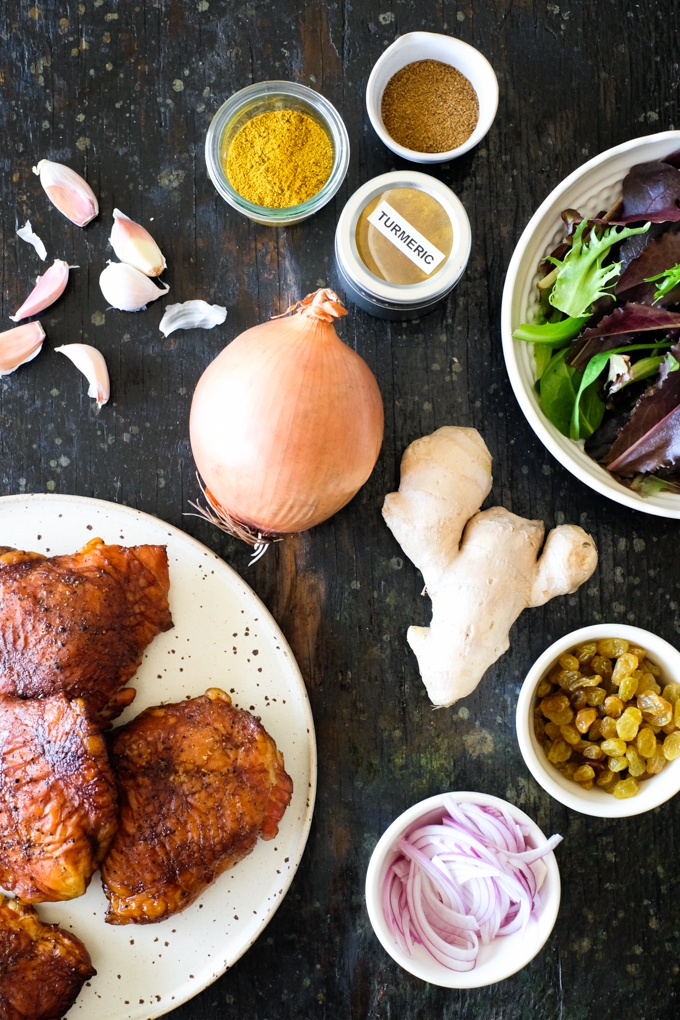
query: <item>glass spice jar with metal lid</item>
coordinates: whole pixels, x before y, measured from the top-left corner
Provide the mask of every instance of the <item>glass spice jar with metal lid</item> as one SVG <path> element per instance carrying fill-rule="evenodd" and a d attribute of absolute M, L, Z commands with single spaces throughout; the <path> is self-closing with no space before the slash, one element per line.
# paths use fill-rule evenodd
<path fill-rule="evenodd" d="M 428 175 L 411 170 L 390 172 L 375 178 L 358 189 L 345 205 L 336 230 L 335 251 L 337 268 L 348 298 L 370 313 L 385 319 L 407 319 L 417 317 L 429 311 L 451 291 L 461 277 L 469 258 L 471 239 L 469 220 L 462 204 L 447 186 Z"/>

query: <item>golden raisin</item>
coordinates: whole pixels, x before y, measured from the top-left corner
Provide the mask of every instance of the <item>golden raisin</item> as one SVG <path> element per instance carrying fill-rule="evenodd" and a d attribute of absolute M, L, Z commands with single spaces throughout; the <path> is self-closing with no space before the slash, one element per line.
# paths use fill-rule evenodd
<path fill-rule="evenodd" d="M 606 714 L 614 719 L 618 719 L 621 715 L 623 711 L 623 703 L 620 698 L 613 696 L 608 696 L 604 702 L 604 707 Z"/>
<path fill-rule="evenodd" d="M 603 704 L 606 697 L 606 693 L 604 689 L 598 686 L 586 690 L 586 703 L 590 706 L 597 706 Z"/>
<path fill-rule="evenodd" d="M 590 667 L 593 672 L 605 678 L 611 677 L 613 670 L 612 664 L 610 659 L 598 654 L 591 660 Z"/>
<path fill-rule="evenodd" d="M 566 764 L 562 770 L 562 774 L 569 779 L 573 779 L 574 773 L 579 769 L 578 763 L 569 761 Z"/>
<path fill-rule="evenodd" d="M 616 756 L 608 758 L 608 767 L 611 772 L 620 772 L 627 768 L 629 763 L 627 757 L 623 756 Z"/>
<path fill-rule="evenodd" d="M 545 739 L 545 724 L 543 719 L 535 716 L 534 719 L 534 733 L 537 740 L 542 744 Z"/>
<path fill-rule="evenodd" d="M 674 721 L 671 722 L 661 727 L 661 731 L 665 734 L 669 734 L 676 731 L 676 727 Z"/>
<path fill-rule="evenodd" d="M 574 714 L 570 706 L 568 698 L 564 694 L 556 693 L 546 698 L 542 699 L 541 704 L 542 711 L 545 716 L 558 725 L 564 725 L 571 722 Z"/>
<path fill-rule="evenodd" d="M 654 676 L 648 672 L 643 672 L 639 677 L 636 693 L 639 695 L 647 693 L 651 693 L 660 694 L 661 689 Z"/>
<path fill-rule="evenodd" d="M 671 761 L 680 756 L 680 733 L 676 731 L 666 736 L 663 745 L 663 752 L 666 759 Z"/>
<path fill-rule="evenodd" d="M 638 658 L 639 662 L 643 661 L 647 654 L 646 650 L 640 646 L 629 645 L 628 652 L 634 655 Z"/>
<path fill-rule="evenodd" d="M 607 768 L 600 773 L 596 780 L 597 785 L 605 788 L 611 786 L 611 784 L 617 781 L 618 775 Z"/>
<path fill-rule="evenodd" d="M 563 739 L 569 744 L 573 746 L 579 744 L 581 738 L 577 730 L 571 725 L 564 725 L 560 727 L 560 733 Z"/>
<path fill-rule="evenodd" d="M 629 643 L 625 640 L 620 638 L 607 638 L 597 641 L 597 647 L 598 655 L 610 658 L 616 658 L 626 653 L 629 647 Z"/>
<path fill-rule="evenodd" d="M 544 697 L 551 693 L 552 689 L 552 683 L 547 679 L 543 679 L 539 684 L 536 690 L 536 694 L 539 699 Z"/>
<path fill-rule="evenodd" d="M 625 754 L 626 750 L 626 741 L 619 738 L 612 738 L 603 741 L 601 747 L 605 754 L 609 756 L 620 756 Z"/>
<path fill-rule="evenodd" d="M 581 673 L 577 671 L 562 670 L 555 678 L 556 681 L 562 689 L 569 691 L 574 691 L 582 684 L 583 678 Z"/>
<path fill-rule="evenodd" d="M 680 702 L 677 702 L 674 709 L 674 721 L 676 726 L 680 727 Z"/>
<path fill-rule="evenodd" d="M 667 763 L 662 744 L 657 743 L 655 749 L 654 754 L 646 759 L 646 771 L 654 775 L 660 773 Z"/>
<path fill-rule="evenodd" d="M 581 734 L 586 734 L 597 718 L 597 714 L 594 708 L 585 708 L 578 711 L 574 724 L 576 728 Z"/>
<path fill-rule="evenodd" d="M 606 716 L 600 720 L 600 730 L 601 734 L 604 739 L 610 739 L 616 736 L 617 731 L 616 728 L 616 720 L 610 716 Z"/>
<path fill-rule="evenodd" d="M 601 720 L 597 717 L 589 730 L 587 736 L 590 741 L 594 741 L 598 739 L 602 736 L 601 731 Z"/>
<path fill-rule="evenodd" d="M 571 694 L 570 701 L 572 708 L 577 712 L 586 707 L 587 703 L 586 692 L 580 689 Z"/>
<path fill-rule="evenodd" d="M 549 760 L 555 764 L 566 761 L 570 758 L 572 751 L 570 746 L 562 739 L 557 739 L 552 745 L 548 754 Z"/>
<path fill-rule="evenodd" d="M 662 674 L 662 670 L 648 659 L 644 659 L 642 666 L 643 670 L 652 674 L 656 677 L 660 677 Z"/>
<path fill-rule="evenodd" d="M 636 695 L 639 679 L 632 675 L 622 678 L 619 688 L 619 697 L 624 702 L 628 701 Z"/>
<path fill-rule="evenodd" d="M 583 765 L 574 773 L 573 778 L 576 782 L 585 782 L 595 778 L 595 771 L 590 765 Z"/>
<path fill-rule="evenodd" d="M 616 783 L 613 789 L 614 796 L 618 799 L 626 799 L 636 795 L 639 791 L 639 784 L 635 778 L 629 777 Z"/>
<path fill-rule="evenodd" d="M 597 644 L 594 642 L 587 642 L 577 647 L 574 652 L 580 664 L 584 664 L 589 661 L 597 652 Z"/>
<path fill-rule="evenodd" d="M 612 682 L 618 685 L 623 679 L 637 669 L 638 663 L 638 658 L 630 653 L 624 653 L 618 657 L 612 675 Z"/>
<path fill-rule="evenodd" d="M 639 754 L 645 758 L 649 758 L 654 754 L 654 750 L 656 746 L 656 738 L 654 733 L 649 726 L 645 726 L 639 731 L 636 742 L 636 747 Z"/>
<path fill-rule="evenodd" d="M 600 760 L 604 758 L 605 754 L 599 743 L 594 742 L 587 745 L 582 751 L 584 757 L 589 760 Z"/>
<path fill-rule="evenodd" d="M 661 727 L 670 722 L 673 717 L 674 710 L 672 705 L 667 701 L 656 694 L 652 693 L 648 693 L 638 696 L 637 701 L 638 707 L 642 712 L 645 721 L 653 723 L 658 726 Z"/>
<path fill-rule="evenodd" d="M 617 733 L 619 738 L 624 741 L 633 741 L 637 735 L 642 718 L 638 709 L 628 707 L 617 721 Z"/>
<path fill-rule="evenodd" d="M 675 706 L 680 699 L 680 684 L 673 682 L 665 686 L 662 693 L 663 698 Z"/>
<path fill-rule="evenodd" d="M 625 753 L 629 763 L 628 769 L 631 776 L 636 777 L 641 776 L 646 770 L 646 764 L 645 762 L 638 753 L 635 748 L 629 747 Z"/>
<path fill-rule="evenodd" d="M 552 722 L 547 722 L 549 723 L 545 723 L 545 731 L 547 736 L 552 740 L 558 739 L 561 735 L 560 731 L 560 727 L 556 724 Z"/>
<path fill-rule="evenodd" d="M 569 653 L 565 653 L 559 657 L 558 661 L 563 670 L 572 671 L 578 671 L 580 663 L 578 658 Z"/>

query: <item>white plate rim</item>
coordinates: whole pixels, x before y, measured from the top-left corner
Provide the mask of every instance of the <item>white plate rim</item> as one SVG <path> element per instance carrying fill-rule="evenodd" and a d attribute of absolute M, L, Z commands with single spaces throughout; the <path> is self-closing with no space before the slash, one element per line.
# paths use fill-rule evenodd
<path fill-rule="evenodd" d="M 235 570 L 214 551 L 173 524 L 146 512 L 113 501 L 79 495 L 37 492 L 13 494 L 0 497 L 0 509 L 7 504 L 74 504 L 96 508 L 109 513 L 121 514 L 132 519 L 141 520 L 173 533 L 175 537 L 203 555 L 207 553 L 241 590 L 242 597 L 265 619 L 276 634 L 282 650 L 286 655 L 291 673 L 295 678 L 308 733 L 309 773 L 309 785 L 306 795 L 306 805 L 294 854 L 287 874 L 281 881 L 282 892 L 269 906 L 256 930 L 224 965 L 216 967 L 208 980 L 197 982 L 196 986 L 159 1009 L 150 1004 L 143 1012 L 144 1017 L 152 1020 L 176 1009 L 202 992 L 234 965 L 258 939 L 284 900 L 296 874 L 307 844 L 316 800 L 318 758 L 314 722 L 306 686 L 298 664 L 282 631 L 265 605 Z M 121 1014 L 121 1020 L 128 1020 L 128 1014 Z M 76 1016 L 72 1008 L 68 1016 Z M 99 879 L 97 872 L 92 881 Z"/>
<path fill-rule="evenodd" d="M 508 267 L 503 291 L 501 313 L 501 340 L 506 367 L 515 396 L 528 423 L 543 444 L 558 462 L 582 482 L 600 494 L 617 503 L 642 512 L 671 519 L 680 519 L 680 496 L 669 494 L 662 498 L 652 496 L 645 498 L 617 482 L 593 460 L 591 471 L 581 465 L 561 444 L 562 436 L 537 407 L 528 392 L 519 369 L 518 353 L 525 344 L 512 337 L 515 291 L 525 277 L 521 275 L 523 257 L 535 234 L 546 227 L 544 221 L 563 194 L 583 176 L 615 157 L 657 145 L 666 143 L 680 147 L 680 130 L 671 130 L 635 138 L 605 150 L 577 168 L 557 185 L 540 205 L 521 234 Z M 643 162 L 643 157 L 638 155 L 634 162 Z M 668 500 L 678 506 L 666 505 Z M 537 266 L 531 268 L 532 276 Z"/>

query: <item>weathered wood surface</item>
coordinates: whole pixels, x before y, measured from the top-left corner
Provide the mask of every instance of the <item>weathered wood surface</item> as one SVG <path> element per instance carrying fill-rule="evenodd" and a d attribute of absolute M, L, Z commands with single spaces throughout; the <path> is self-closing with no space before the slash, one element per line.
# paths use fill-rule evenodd
<path fill-rule="evenodd" d="M 50 338 L 38 360 L 0 382 L 0 492 L 71 492 L 124 502 L 179 525 L 223 555 L 259 593 L 285 629 L 305 674 L 318 730 L 320 765 L 317 809 L 308 848 L 293 887 L 263 937 L 229 973 L 175 1014 L 185 1020 L 213 1017 L 266 1020 L 294 1018 L 452 1018 L 582 1020 L 595 1016 L 661 1020 L 678 1015 L 680 800 L 631 821 L 598 821 L 562 809 L 533 783 L 519 754 L 514 731 L 514 704 L 525 671 L 553 637 L 597 620 L 633 621 L 677 642 L 680 629 L 679 524 L 623 509 L 579 484 L 540 445 L 522 417 L 508 384 L 500 348 L 499 311 L 505 268 L 524 223 L 554 185 L 589 156 L 631 137 L 679 124 L 680 11 L 672 0 L 604 0 L 451 2 L 446 0 L 366 0 L 360 4 L 257 0 L 83 0 L 6 0 L 0 7 L 2 150 L 2 323 L 21 302 L 40 267 L 32 249 L 13 234 L 28 216 L 54 256 L 79 265 L 62 300 L 42 317 Z M 450 32 L 481 48 L 498 72 L 501 94 L 498 116 L 485 142 L 458 162 L 431 171 L 454 188 L 470 214 L 474 242 L 467 272 L 447 304 L 417 323 L 387 324 L 352 308 L 339 331 L 375 370 L 386 404 L 386 437 L 378 467 L 360 495 L 329 523 L 279 546 L 250 570 L 247 549 L 184 513 L 197 492 L 187 427 L 191 394 L 201 371 L 228 340 L 322 283 L 337 284 L 332 257 L 334 226 L 345 199 L 368 178 L 402 164 L 377 140 L 364 113 L 364 87 L 373 62 L 396 35 L 418 28 Z M 451 710 L 431 711 L 405 638 L 406 626 L 429 618 L 420 579 L 380 519 L 382 498 L 397 485 L 399 458 L 409 441 L 447 422 L 478 427 L 494 455 L 493 501 L 525 516 L 581 523 L 595 535 L 602 556 L 597 574 L 577 595 L 525 613 L 512 632 L 512 647 L 474 694 Z M 564 887 L 560 916 L 547 946 L 528 968 L 499 986 L 464 993 L 426 986 L 398 969 L 373 937 L 363 902 L 364 874 L 372 846 L 394 816 L 420 797 L 455 788 L 487 791 L 522 805 L 546 831 L 566 837 L 557 853 Z M 223 204 L 207 178 L 202 149 L 209 120 L 225 98 L 241 86 L 266 78 L 293 78 L 324 92 L 346 118 L 353 152 L 348 178 L 335 201 L 309 222 L 277 232 L 251 223 Z M 150 225 L 168 259 L 172 301 L 201 297 L 228 305 L 226 326 L 205 333 L 159 335 L 160 301 L 141 316 L 107 311 L 98 286 L 114 205 Z M 101 198 L 101 217 L 84 232 L 70 225 L 48 205 L 30 167 L 45 155 L 83 171 Z M 112 377 L 112 402 L 97 415 L 80 374 L 52 347 L 75 341 L 91 342 L 105 353 Z"/>

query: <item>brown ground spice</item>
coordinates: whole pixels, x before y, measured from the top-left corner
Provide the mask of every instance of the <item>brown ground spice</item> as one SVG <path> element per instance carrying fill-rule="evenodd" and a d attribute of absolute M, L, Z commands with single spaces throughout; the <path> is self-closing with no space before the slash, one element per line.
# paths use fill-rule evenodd
<path fill-rule="evenodd" d="M 470 81 L 454 67 L 440 61 L 424 60 L 406 65 L 390 79 L 383 94 L 381 112 L 385 128 L 394 141 L 414 151 L 432 153 L 444 152 L 462 145 L 470 136 L 477 124 L 479 116 L 479 104 L 477 95 Z"/>

